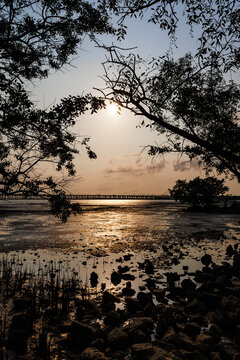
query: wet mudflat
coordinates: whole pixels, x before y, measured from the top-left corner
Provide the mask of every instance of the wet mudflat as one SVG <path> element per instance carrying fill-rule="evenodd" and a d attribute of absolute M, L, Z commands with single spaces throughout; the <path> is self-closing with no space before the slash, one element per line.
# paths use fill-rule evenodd
<path fill-rule="evenodd" d="M 132 230 L 128 221 L 129 209 L 122 215 L 125 219 L 117 228 L 117 220 L 112 228 L 105 227 L 106 236 L 100 236 L 96 222 L 96 213 L 93 212 L 92 227 L 95 219 L 95 237 L 93 231 L 80 233 L 75 231 L 62 242 L 46 242 L 44 247 L 42 242 L 20 243 L 12 238 L 7 249 L 5 239 L 3 243 L 0 266 L 1 290 L 1 359 L 186 359 L 238 359 L 240 338 L 240 314 L 239 249 L 239 223 L 236 217 L 223 222 L 223 217 L 216 219 L 216 226 L 208 219 L 185 218 L 181 220 L 178 212 L 173 215 L 172 228 L 167 223 L 167 215 L 160 225 L 156 222 L 152 225 L 156 212 L 151 207 L 151 219 L 145 235 L 143 230 L 148 223 L 139 210 L 134 215 L 138 228 L 130 221 Z M 105 225 L 112 216 L 116 217 L 116 211 L 109 217 L 100 211 L 97 215 L 105 216 Z M 5 226 L 5 231 L 11 239 L 10 229 Z M 59 225 L 63 234 L 63 225 Z M 139 226 L 138 217 L 142 220 Z"/>

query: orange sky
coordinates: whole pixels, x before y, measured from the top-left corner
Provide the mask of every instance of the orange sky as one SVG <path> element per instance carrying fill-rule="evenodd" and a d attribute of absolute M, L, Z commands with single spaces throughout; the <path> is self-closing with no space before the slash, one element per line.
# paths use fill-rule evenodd
<path fill-rule="evenodd" d="M 205 176 L 194 161 L 191 165 L 186 160 L 175 157 L 167 157 L 163 160 L 150 158 L 144 150 L 145 145 L 160 144 L 162 140 L 157 133 L 145 128 L 136 128 L 140 121 L 129 112 L 125 110 L 119 115 L 106 109 L 94 115 L 86 114 L 77 120 L 74 131 L 79 136 L 87 136 L 91 138 L 90 145 L 99 157 L 95 160 L 89 160 L 83 150 L 79 146 L 80 156 L 76 157 L 77 178 L 69 185 L 69 189 L 72 193 L 87 194 L 166 194 L 178 179 L 191 179 L 197 176 Z M 93 91 L 93 87 L 103 88 L 104 84 L 99 76 L 103 73 L 101 63 L 106 59 L 103 51 L 96 48 L 93 43 L 86 40 L 83 44 L 76 59 L 71 62 L 74 67 L 69 66 L 61 71 L 54 73 L 47 79 L 35 84 L 31 95 L 38 105 L 45 108 L 56 102 L 61 98 L 70 95 L 86 94 Z M 169 40 L 166 33 L 161 32 L 155 25 L 131 19 L 126 41 L 121 44 L 122 47 L 129 47 L 138 46 L 137 50 L 142 57 L 149 59 L 153 56 L 163 55 L 169 47 Z M 180 27 L 181 33 L 178 42 L 178 48 L 174 50 L 177 58 L 194 49 L 196 40 L 187 36 L 187 29 Z M 240 185 L 235 181 L 229 181 L 228 185 L 232 194 L 240 194 Z M 107 37 L 101 39 L 107 44 L 111 44 L 115 39 Z M 53 172 L 53 166 L 49 166 L 43 173 Z"/>

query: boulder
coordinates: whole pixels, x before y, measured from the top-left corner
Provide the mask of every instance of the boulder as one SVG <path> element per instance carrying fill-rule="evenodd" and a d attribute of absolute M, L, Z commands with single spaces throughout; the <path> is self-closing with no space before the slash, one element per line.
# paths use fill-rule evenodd
<path fill-rule="evenodd" d="M 92 341 L 96 339 L 96 331 L 92 326 L 85 324 L 82 323 L 78 321 L 73 321 L 71 325 L 71 326 L 69 334 L 70 340 L 74 345 L 78 345 L 81 347 L 85 347 L 89 345 Z"/>
<path fill-rule="evenodd" d="M 203 265 L 208 266 L 209 266 L 212 261 L 212 259 L 211 255 L 207 254 L 205 254 L 205 255 L 201 257 L 201 261 Z"/>
<path fill-rule="evenodd" d="M 112 284 L 116 286 L 116 285 L 120 284 L 121 280 L 122 279 L 121 274 L 117 273 L 119 272 L 114 271 L 111 275 L 111 280 Z"/>
<path fill-rule="evenodd" d="M 208 334 L 214 337 L 215 338 L 220 340 L 221 336 L 222 336 L 222 332 L 221 328 L 217 325 L 215 324 L 211 324 L 209 328 Z"/>
<path fill-rule="evenodd" d="M 233 360 L 236 355 L 238 352 L 231 344 L 223 343 L 225 342 L 221 342 L 218 344 L 218 348 L 221 356 L 223 360 Z"/>
<path fill-rule="evenodd" d="M 132 339 L 132 343 L 134 344 L 141 343 L 145 343 L 150 341 L 150 336 L 145 334 L 142 330 L 141 331 L 140 329 L 135 331 L 133 336 Z"/>
<path fill-rule="evenodd" d="M 80 360 L 111 360 L 107 357 L 106 357 L 104 353 L 95 348 L 89 347 L 82 352 L 80 356 Z"/>
<path fill-rule="evenodd" d="M 115 311 L 109 311 L 111 312 L 107 313 L 106 317 L 104 319 L 104 323 L 107 325 L 115 326 L 119 324 L 121 321 L 122 320 L 121 317 L 120 313 Z"/>
<path fill-rule="evenodd" d="M 123 274 L 122 275 L 122 279 L 125 280 L 131 280 L 131 281 L 135 280 L 136 277 L 134 275 L 127 273 Z"/>
<path fill-rule="evenodd" d="M 196 288 L 196 283 L 195 283 L 190 279 L 184 279 L 181 283 L 182 288 L 186 290 L 187 291 L 194 291 Z"/>
<path fill-rule="evenodd" d="M 110 347 L 114 347 L 126 345 L 128 342 L 128 336 L 126 332 L 118 328 L 115 328 L 107 335 L 106 342 Z"/>
<path fill-rule="evenodd" d="M 232 295 L 228 296 L 224 296 L 221 301 L 220 303 L 220 307 L 225 310 L 229 312 L 235 312 L 236 309 L 240 307 L 240 302 L 238 298 Z"/>
<path fill-rule="evenodd" d="M 221 296 L 218 295 L 214 293 L 208 292 L 202 292 L 198 297 L 200 302 L 203 303 L 208 310 L 215 309 L 217 308 L 221 300 Z"/>
<path fill-rule="evenodd" d="M 199 325 L 200 324 L 194 323 L 187 323 L 184 327 L 184 332 L 189 336 L 192 338 L 194 338 L 198 335 L 200 334 L 201 328 Z"/>
<path fill-rule="evenodd" d="M 138 330 L 142 330 L 143 332 L 147 334 L 151 333 L 152 330 L 154 326 L 154 322 L 152 318 L 148 317 L 138 317 L 140 318 L 135 317 L 135 318 L 130 319 L 126 325 L 124 325 L 123 329 L 127 334 L 132 335 Z"/>
<path fill-rule="evenodd" d="M 97 273 L 93 271 L 90 275 L 90 282 L 92 287 L 96 287 L 98 283 L 98 275 Z"/>
<path fill-rule="evenodd" d="M 132 357 L 133 360 L 180 360 L 180 358 L 172 353 L 165 350 L 161 348 L 154 346 L 149 343 L 143 343 L 141 344 L 134 344 L 131 349 L 131 353 Z"/>
<path fill-rule="evenodd" d="M 129 297 L 126 297 L 125 300 L 126 305 L 128 310 L 129 311 L 133 313 L 136 313 L 136 311 L 139 311 L 143 309 L 143 306 L 138 299 L 133 298 Z"/>
<path fill-rule="evenodd" d="M 119 299 L 107 291 L 104 291 L 102 299 L 102 303 L 101 305 L 102 309 L 104 312 L 108 312 L 114 310 L 115 310 L 115 302 L 119 303 L 120 301 Z"/>
<path fill-rule="evenodd" d="M 150 292 L 146 293 L 141 291 L 139 293 L 138 291 L 137 298 L 140 302 L 142 304 L 145 306 L 146 305 L 149 303 L 152 303 L 152 294 Z"/>

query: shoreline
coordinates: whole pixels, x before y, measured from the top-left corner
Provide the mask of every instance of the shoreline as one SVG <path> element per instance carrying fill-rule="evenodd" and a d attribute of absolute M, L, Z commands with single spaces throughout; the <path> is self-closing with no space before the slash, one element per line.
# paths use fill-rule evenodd
<path fill-rule="evenodd" d="M 76 267 L 74 276 L 70 267 L 68 278 L 64 269 L 64 257 L 56 257 L 55 262 L 51 256 L 44 261 L 45 272 L 32 273 L 23 266 L 28 252 L 19 252 L 15 259 L 8 254 L 8 259 L 1 258 L 1 285 L 1 297 L 6 289 L 7 281 L 9 293 L 5 302 L 10 301 L 8 309 L 8 324 L 6 328 L 6 340 L 1 343 L 7 350 L 1 350 L 0 356 L 8 356 L 8 360 L 59 359 L 64 360 L 73 359 L 89 360 L 94 359 L 107 360 L 111 359 L 156 360 L 237 360 L 240 353 L 239 343 L 240 311 L 236 314 L 236 309 L 240 308 L 240 284 L 239 269 L 231 264 L 234 254 L 234 246 L 226 244 L 225 249 L 228 255 L 224 263 L 217 265 L 204 259 L 206 242 L 198 240 L 193 247 L 202 246 L 203 252 L 198 255 L 195 261 L 198 265 L 198 269 L 194 271 L 181 260 L 179 265 L 174 265 L 175 254 L 179 254 L 179 247 L 170 243 L 162 246 L 162 258 L 170 257 L 173 261 L 171 265 L 163 267 L 153 259 L 159 255 L 151 251 L 142 254 L 141 259 L 134 259 L 135 253 L 123 252 L 102 258 L 92 256 L 86 253 L 86 258 L 81 260 L 86 270 L 85 276 L 88 282 L 79 282 Z M 36 268 L 40 269 L 40 250 L 31 250 Z M 188 253 L 182 249 L 187 264 L 196 255 Z M 109 282 L 103 283 L 100 274 L 105 268 Z M 144 282 L 134 287 L 135 280 L 143 278 Z M 133 262 L 137 263 L 139 274 L 134 269 Z M 103 268 L 97 268 L 101 259 Z M 10 277 L 10 268 L 15 269 Z M 77 254 L 73 254 L 79 264 Z M 235 239 L 232 244 L 239 244 Z M 52 249 L 52 255 L 57 249 Z"/>

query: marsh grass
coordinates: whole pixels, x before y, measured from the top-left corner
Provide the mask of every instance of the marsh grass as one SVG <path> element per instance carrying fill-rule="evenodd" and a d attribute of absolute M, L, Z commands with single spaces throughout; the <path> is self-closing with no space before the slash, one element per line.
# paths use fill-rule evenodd
<path fill-rule="evenodd" d="M 74 319 L 76 310 L 76 304 L 78 299 L 84 300 L 91 297 L 90 289 L 75 277 L 65 279 L 62 262 L 51 261 L 43 266 L 35 264 L 34 269 L 27 269 L 24 263 L 18 256 L 10 257 L 5 253 L 0 260 L 0 360 L 10 360 L 15 358 L 15 356 L 22 355 L 27 359 L 57 359 L 59 351 L 61 352 L 58 342 L 66 330 L 64 326 L 65 323 Z"/>

